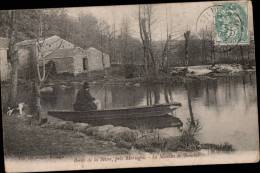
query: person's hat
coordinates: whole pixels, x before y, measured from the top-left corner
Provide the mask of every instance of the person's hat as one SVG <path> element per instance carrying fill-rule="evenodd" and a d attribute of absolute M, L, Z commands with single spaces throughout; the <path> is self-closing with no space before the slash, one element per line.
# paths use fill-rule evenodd
<path fill-rule="evenodd" d="M 88 82 L 84 82 L 83 85 L 83 87 L 84 89 L 89 88 L 89 83 Z"/>

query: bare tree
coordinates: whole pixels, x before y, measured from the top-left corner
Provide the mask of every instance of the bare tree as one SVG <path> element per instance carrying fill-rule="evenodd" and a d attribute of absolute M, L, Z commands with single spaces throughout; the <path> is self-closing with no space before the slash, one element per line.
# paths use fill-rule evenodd
<path fill-rule="evenodd" d="M 152 47 L 152 35 L 151 26 L 153 22 L 152 19 L 152 5 L 139 5 L 138 16 L 139 26 L 140 36 L 142 41 L 144 54 L 145 62 L 145 70 L 147 75 L 152 75 L 155 77 L 157 77 L 159 69 L 158 66 L 158 62 L 154 55 L 154 53 Z"/>
<path fill-rule="evenodd" d="M 102 64 L 104 71 L 106 77 L 107 75 L 107 73 L 105 65 L 104 53 L 106 45 L 106 41 L 110 39 L 108 38 L 111 38 L 112 34 L 113 33 L 109 32 L 109 27 L 105 21 L 101 21 L 98 26 L 99 26 L 99 46 L 101 53 L 102 60 Z"/>
<path fill-rule="evenodd" d="M 213 31 L 209 31 L 210 43 L 210 51 L 211 55 L 210 53 L 211 61 L 211 62 L 214 67 L 215 63 L 215 47 L 213 35 Z"/>
<path fill-rule="evenodd" d="M 207 31 L 207 27 L 206 30 L 202 29 L 201 32 L 201 51 L 202 63 L 206 64 L 207 62 L 206 46 L 206 33 L 205 32 Z"/>
<path fill-rule="evenodd" d="M 169 31 L 168 15 L 168 11 L 166 6 L 165 12 L 166 12 L 165 16 L 166 14 L 166 40 L 163 47 L 162 54 L 162 70 L 167 73 L 168 71 L 168 63 L 169 65 L 168 61 L 169 47 L 170 40 L 171 42 L 172 35 Z M 171 26 L 171 23 L 170 24 Z"/>
<path fill-rule="evenodd" d="M 50 73 L 50 71 L 47 72 L 46 67 L 46 57 L 52 54 L 58 50 L 61 46 L 63 42 L 62 39 L 60 42 L 58 46 L 46 54 L 44 51 L 46 41 L 44 33 L 44 13 L 42 10 L 39 14 L 39 19 L 38 34 L 36 40 L 35 45 L 31 59 L 33 67 L 32 67 L 35 74 L 32 79 L 33 85 L 33 98 L 35 99 L 33 102 L 34 111 L 36 120 L 41 120 L 41 103 L 40 98 L 41 94 L 40 93 L 40 89 L 48 77 Z"/>
<path fill-rule="evenodd" d="M 116 62 L 116 45 L 115 47 L 116 43 L 115 41 L 116 37 L 116 28 L 115 21 L 113 21 L 112 27 L 112 31 L 109 33 L 108 38 L 108 43 L 107 41 L 108 46 L 108 50 L 110 59 L 110 63 L 114 62 L 115 60 Z"/>
<path fill-rule="evenodd" d="M 166 73 L 168 72 L 169 64 L 169 56 L 168 58 L 169 50 L 169 43 L 171 40 L 171 35 L 167 34 L 167 38 L 164 45 L 162 53 L 162 67 L 163 71 L 167 72 Z"/>

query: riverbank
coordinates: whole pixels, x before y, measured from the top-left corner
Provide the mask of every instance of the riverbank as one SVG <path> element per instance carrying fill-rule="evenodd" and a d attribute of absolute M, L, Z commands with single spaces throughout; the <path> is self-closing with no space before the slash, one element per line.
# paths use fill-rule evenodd
<path fill-rule="evenodd" d="M 43 128 L 37 125 L 29 125 L 28 122 L 16 117 L 11 117 L 4 115 L 2 117 L 3 123 L 4 153 L 6 157 L 27 158 L 34 158 L 45 157 L 58 158 L 73 155 L 80 155 L 89 154 L 93 155 L 98 154 L 127 154 L 129 150 L 115 146 L 115 143 L 96 139 L 93 137 L 77 132 L 70 130 L 65 130 L 49 128 Z"/>
<path fill-rule="evenodd" d="M 61 158 L 76 155 L 84 155 L 88 154 L 92 155 L 103 154 L 107 155 L 124 154 L 143 152 L 175 152 L 179 151 L 188 152 L 200 151 L 203 149 L 212 152 L 229 152 L 233 151 L 232 145 L 226 144 L 217 145 L 215 144 L 200 144 L 195 138 L 193 134 L 189 133 L 185 130 L 178 132 L 178 130 L 172 130 L 173 134 L 166 134 L 162 131 L 157 130 L 149 131 L 142 131 L 134 130 L 124 127 L 119 127 L 110 125 L 96 126 L 92 126 L 86 123 L 76 123 L 59 120 L 48 120 L 47 124 L 39 125 L 32 123 L 25 118 L 3 116 L 3 120 L 4 152 L 6 157 L 14 157 L 23 159 L 28 158 Z"/>

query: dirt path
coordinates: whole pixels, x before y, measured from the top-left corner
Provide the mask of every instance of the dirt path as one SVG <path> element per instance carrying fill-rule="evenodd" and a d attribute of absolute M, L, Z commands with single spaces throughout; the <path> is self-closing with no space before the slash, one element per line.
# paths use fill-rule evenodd
<path fill-rule="evenodd" d="M 29 156 L 38 158 L 45 157 L 62 157 L 71 155 L 90 154 L 124 154 L 128 152 L 126 149 L 122 149 L 117 147 L 111 142 L 97 140 L 92 137 L 83 135 L 76 132 L 70 131 L 51 129 L 42 128 L 38 126 L 34 125 L 28 125 L 22 120 L 16 117 L 8 117 L 3 114 L 3 124 L 4 150 L 5 156 L 10 157 L 14 157 L 25 158 Z"/>

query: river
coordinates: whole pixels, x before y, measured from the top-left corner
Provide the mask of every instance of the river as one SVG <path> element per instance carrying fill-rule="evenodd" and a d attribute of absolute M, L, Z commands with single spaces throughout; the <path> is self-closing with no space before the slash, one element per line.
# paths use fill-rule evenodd
<path fill-rule="evenodd" d="M 179 102 L 183 105 L 175 111 L 174 115 L 182 121 L 185 126 L 192 113 L 195 120 L 199 121 L 201 128 L 197 139 L 204 143 L 213 143 L 218 144 L 226 142 L 233 145 L 236 150 L 243 151 L 254 151 L 258 149 L 258 121 L 257 98 L 256 78 L 255 73 L 245 74 L 246 75 L 222 77 L 215 80 L 205 80 L 201 81 L 197 80 L 192 82 L 187 85 L 180 84 L 172 85 L 156 85 L 150 86 L 146 85 L 126 86 L 111 86 L 91 85 L 90 91 L 93 96 L 101 101 L 102 109 L 119 108 L 131 106 L 142 106 L 156 103 Z M 41 101 L 42 107 L 44 112 L 54 109 L 73 110 L 73 105 L 77 91 L 81 87 L 79 83 L 75 83 L 67 86 L 60 85 L 54 86 L 54 93 L 50 95 L 43 95 Z M 155 120 L 155 123 L 160 124 L 160 128 L 167 128 L 169 125 L 167 118 L 166 120 Z M 128 122 L 129 125 L 135 122 Z"/>

